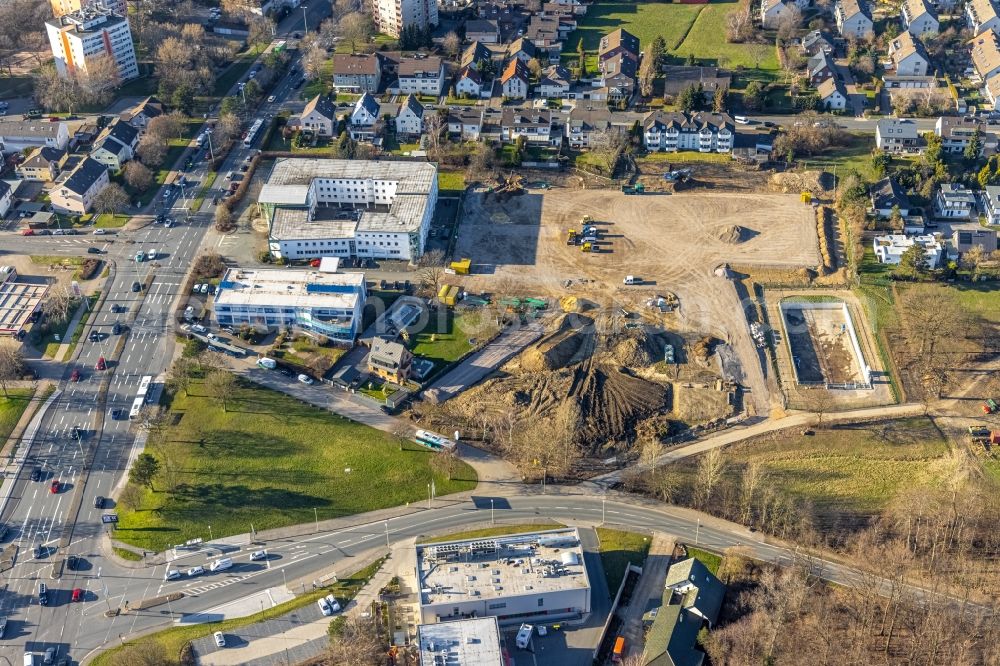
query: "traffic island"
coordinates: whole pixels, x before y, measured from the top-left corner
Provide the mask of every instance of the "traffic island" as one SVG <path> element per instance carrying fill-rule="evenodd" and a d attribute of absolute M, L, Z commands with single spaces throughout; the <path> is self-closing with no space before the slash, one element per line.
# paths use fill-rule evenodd
<path fill-rule="evenodd" d="M 140 611 L 162 605 L 166 603 L 176 601 L 184 597 L 183 593 L 178 592 L 137 601 L 135 604 L 127 603 L 124 609 L 120 609 L 122 613 L 127 613 L 135 611 Z"/>

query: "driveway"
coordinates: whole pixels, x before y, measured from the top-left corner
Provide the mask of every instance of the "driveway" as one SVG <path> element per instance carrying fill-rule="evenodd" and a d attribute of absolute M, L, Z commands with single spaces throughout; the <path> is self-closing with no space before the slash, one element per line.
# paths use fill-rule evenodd
<path fill-rule="evenodd" d="M 542 336 L 544 329 L 541 323 L 533 322 L 525 326 L 511 326 L 493 341 L 458 365 L 436 381 L 424 391 L 424 395 L 435 402 L 441 403 L 478 382 L 495 370 L 505 361 Z"/>

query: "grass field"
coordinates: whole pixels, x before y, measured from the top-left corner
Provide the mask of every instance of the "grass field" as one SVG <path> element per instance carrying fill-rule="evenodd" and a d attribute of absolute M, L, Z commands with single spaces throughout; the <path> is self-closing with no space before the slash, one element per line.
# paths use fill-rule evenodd
<path fill-rule="evenodd" d="M 600 542 L 600 554 L 610 594 L 614 597 L 630 563 L 641 567 L 644 562 L 650 546 L 650 537 L 640 534 L 598 527 L 596 531 Z"/>
<path fill-rule="evenodd" d="M 250 532 L 251 522 L 258 531 L 283 526 L 338 517 L 421 500 L 432 477 L 429 462 L 432 452 L 384 433 L 303 404 L 287 395 L 258 387 L 241 387 L 226 411 L 206 394 L 205 387 L 196 381 L 191 388 L 192 396 L 176 395 L 170 404 L 172 425 L 165 431 L 162 443 L 149 445 L 147 451 L 178 469 L 174 489 L 169 492 L 164 479 L 154 481 L 154 490 L 145 490 L 138 510 L 120 511 L 117 539 L 145 549 L 158 550 L 191 538 L 209 536 L 208 524 L 214 537 Z M 464 465 L 450 482 L 445 476 L 433 475 L 440 496 L 475 487 L 475 471 Z"/>
<path fill-rule="evenodd" d="M 30 403 L 35 390 L 28 388 L 9 388 L 7 392 L 7 398 L 0 393 L 0 447 L 1 449 L 10 435 L 24 411 Z"/>
<path fill-rule="evenodd" d="M 90 662 L 94 666 L 110 666 L 116 663 L 129 663 L 115 660 L 118 654 L 134 645 L 151 641 L 157 643 L 167 657 L 166 663 L 176 663 L 176 658 L 187 643 L 212 634 L 217 631 L 230 632 L 260 622 L 279 617 L 289 612 L 306 606 L 329 594 L 333 594 L 341 603 L 342 607 L 359 592 L 381 567 L 384 562 L 383 558 L 328 587 L 319 588 L 292 600 L 246 617 L 210 623 L 179 626 L 170 628 L 147 637 L 125 643 L 100 654 Z"/>
<path fill-rule="evenodd" d="M 816 430 L 815 435 L 785 434 L 769 440 L 737 444 L 725 449 L 727 465 L 726 475 L 731 483 L 738 484 L 741 471 L 748 463 L 755 462 L 763 468 L 767 486 L 782 494 L 809 501 L 818 519 L 836 519 L 845 515 L 873 515 L 881 511 L 901 490 L 939 483 L 949 473 L 948 446 L 930 420 L 914 418 L 882 424 Z M 698 459 L 684 460 L 676 467 L 685 487 L 692 482 Z"/>
<path fill-rule="evenodd" d="M 410 349 L 416 355 L 429 359 L 439 366 L 458 360 L 473 348 L 471 340 L 488 334 L 480 324 L 482 317 L 490 317 L 490 314 L 480 310 L 467 310 L 457 313 L 449 308 L 443 317 L 431 316 L 423 330 L 411 337 Z"/>
<path fill-rule="evenodd" d="M 938 285 L 938 288 L 953 291 L 960 304 L 969 312 L 977 315 L 990 322 L 1000 323 L 1000 284 L 980 282 L 981 283 L 956 283 L 952 286 Z"/>
<path fill-rule="evenodd" d="M 833 147 L 821 154 L 813 156 L 803 156 L 798 159 L 807 169 L 818 169 L 832 172 L 836 169 L 839 176 L 843 176 L 847 170 L 855 170 L 863 177 L 869 180 L 875 180 L 871 171 L 871 154 L 875 147 L 874 137 L 870 134 L 851 134 L 850 142 L 845 146 Z"/>
<path fill-rule="evenodd" d="M 466 186 L 464 173 L 460 172 L 453 172 L 439 171 L 438 176 L 438 184 L 440 196 L 459 196 L 464 190 Z"/>
<path fill-rule="evenodd" d="M 668 51 L 678 62 L 691 54 L 706 64 L 715 64 L 729 68 L 740 66 L 770 71 L 778 70 L 777 56 L 773 45 L 730 44 L 726 42 L 726 16 L 737 7 L 737 2 L 711 2 L 706 5 L 651 2 L 598 2 L 589 6 L 587 14 L 578 19 L 578 27 L 566 40 L 562 58 L 569 60 L 576 59 L 577 46 L 581 38 L 587 55 L 588 72 L 595 72 L 597 64 L 597 52 L 601 37 L 620 26 L 639 38 L 641 49 L 646 50 L 657 35 L 663 35 Z"/>
<path fill-rule="evenodd" d="M 685 58 L 691 54 L 702 64 L 713 64 L 729 69 L 741 66 L 747 69 L 774 71 L 779 69 L 776 51 L 773 44 L 731 44 L 726 41 L 726 16 L 737 7 L 737 2 L 714 2 L 703 7 L 681 44 L 676 47 L 671 47 L 671 42 L 667 40 L 668 48 L 673 55 Z M 659 7 L 667 7 L 686 8 L 690 5 L 655 5 Z M 647 42 L 641 41 L 644 49 Z"/>
<path fill-rule="evenodd" d="M 94 228 L 119 228 L 127 224 L 130 219 L 130 216 L 122 214 L 113 214 L 103 213 L 98 215 L 94 224 Z"/>

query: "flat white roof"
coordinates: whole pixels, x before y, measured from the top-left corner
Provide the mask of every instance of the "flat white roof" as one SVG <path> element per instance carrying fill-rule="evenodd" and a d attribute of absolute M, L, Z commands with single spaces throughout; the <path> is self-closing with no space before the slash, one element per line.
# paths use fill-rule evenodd
<path fill-rule="evenodd" d="M 10 333 L 17 333 L 26 325 L 31 314 L 37 309 L 48 290 L 48 286 L 43 284 L 34 284 L 12 281 L 7 281 L 0 284 L 0 331 Z"/>
<path fill-rule="evenodd" d="M 497 618 L 492 616 L 459 620 L 440 623 L 419 625 L 417 629 L 421 666 L 503 666 L 499 629 Z"/>
<path fill-rule="evenodd" d="M 357 304 L 364 287 L 364 273 L 324 273 L 313 270 L 274 269 L 248 270 L 237 268 L 231 268 L 226 271 L 215 298 L 216 305 L 243 306 L 276 306 L 306 309 L 320 308 L 353 310 Z M 336 289 L 340 286 L 344 291 L 323 291 L 323 287 Z"/>
<path fill-rule="evenodd" d="M 428 544 L 417 544 L 417 567 L 422 606 L 471 599 L 496 599 L 515 596 L 536 595 L 564 590 L 590 588 L 578 532 L 575 528 Z"/>
<path fill-rule="evenodd" d="M 345 238 L 354 236 L 345 234 L 344 227 L 349 225 L 354 232 L 385 232 L 410 233 L 419 229 L 428 205 L 428 198 L 436 183 L 437 169 L 435 164 L 423 162 L 352 160 L 312 158 L 280 158 L 276 162 L 258 198 L 260 202 L 277 206 L 306 206 L 308 187 L 316 178 L 350 180 L 375 180 L 395 183 L 395 192 L 392 202 L 388 207 L 361 209 L 361 219 L 338 225 L 339 221 L 324 220 L 310 221 L 304 211 L 285 211 L 286 215 L 280 219 L 276 212 L 270 236 L 282 240 L 300 238 Z M 333 233 L 319 232 L 320 227 L 337 225 Z M 307 224 L 308 230 L 298 229 Z"/>

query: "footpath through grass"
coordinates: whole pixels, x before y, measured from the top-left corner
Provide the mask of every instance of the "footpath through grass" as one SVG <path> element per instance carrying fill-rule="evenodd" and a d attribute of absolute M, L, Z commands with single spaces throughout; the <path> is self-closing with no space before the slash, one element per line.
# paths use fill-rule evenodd
<path fill-rule="evenodd" d="M 329 594 L 333 594 L 344 607 L 348 601 L 354 598 L 382 566 L 385 558 L 381 559 L 330 586 L 317 589 L 294 599 L 246 617 L 210 623 L 176 626 L 103 652 L 90 662 L 94 666 L 108 666 L 119 663 L 140 663 L 128 658 L 132 656 L 131 650 L 142 653 L 147 644 L 154 643 L 162 652 L 167 664 L 175 664 L 184 647 L 190 642 L 210 635 L 217 631 L 231 632 L 256 623 L 274 619 L 312 603 Z"/>
<path fill-rule="evenodd" d="M 477 478 L 473 469 L 463 464 L 452 480 L 431 472 L 429 461 L 434 453 L 415 444 L 302 403 L 282 393 L 251 385 L 239 387 L 225 412 L 201 381 L 194 381 L 188 395 L 180 394 L 169 400 L 169 424 L 160 440 L 147 446 L 147 451 L 176 473 L 162 474 L 153 482 L 153 490 L 145 489 L 137 509 L 119 509 L 118 540 L 155 552 L 192 538 L 209 538 L 208 524 L 215 538 L 249 532 L 251 523 L 257 531 L 344 516 L 420 501 L 426 497 L 426 487 L 433 477 L 440 496 L 473 488 Z"/>
<path fill-rule="evenodd" d="M 651 544 L 651 538 L 645 535 L 605 528 L 597 527 L 596 531 L 600 542 L 600 554 L 609 592 L 612 596 L 616 594 L 630 563 L 642 567 Z"/>
<path fill-rule="evenodd" d="M 6 398 L 0 392 L 0 448 L 5 443 L 21 417 L 23 413 L 31 402 L 34 390 L 30 388 L 8 388 Z"/>

